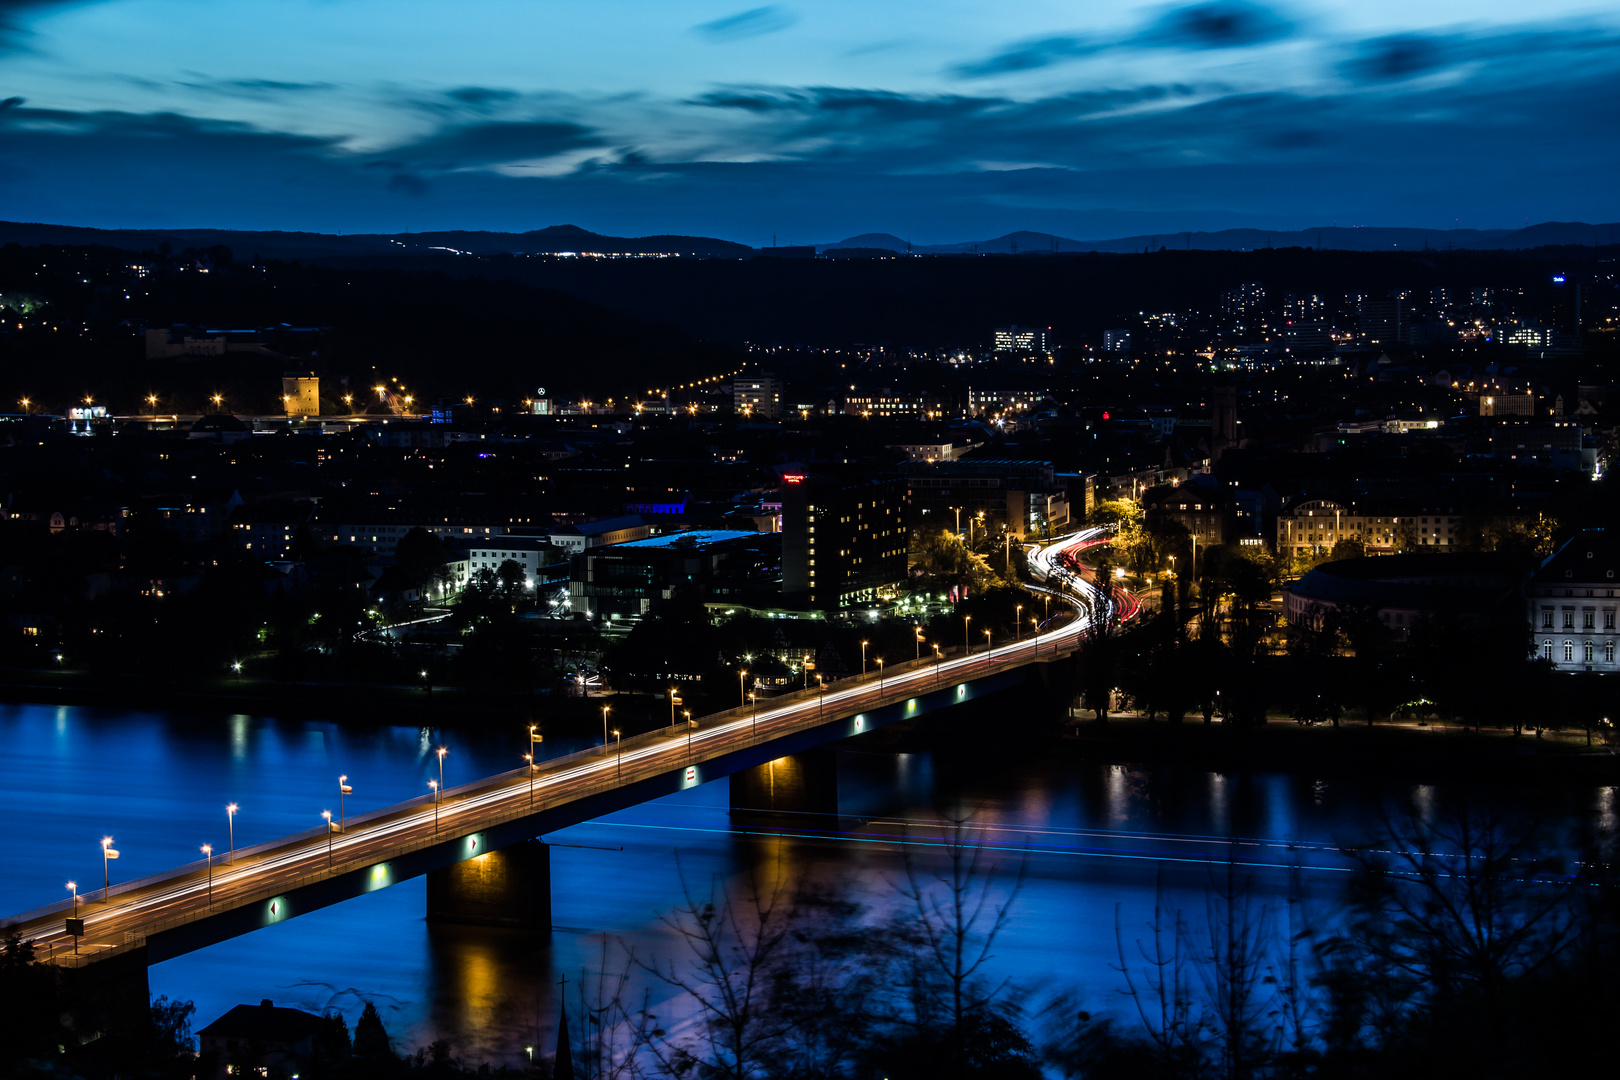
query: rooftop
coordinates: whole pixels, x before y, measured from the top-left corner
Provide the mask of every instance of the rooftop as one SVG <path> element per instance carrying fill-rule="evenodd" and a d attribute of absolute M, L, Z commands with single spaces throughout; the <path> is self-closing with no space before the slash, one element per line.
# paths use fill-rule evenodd
<path fill-rule="evenodd" d="M 702 529 L 668 534 L 611 546 L 613 550 L 636 549 L 679 548 L 688 547 L 701 548 L 731 541 L 753 538 L 765 535 L 753 530 L 730 530 Z"/>

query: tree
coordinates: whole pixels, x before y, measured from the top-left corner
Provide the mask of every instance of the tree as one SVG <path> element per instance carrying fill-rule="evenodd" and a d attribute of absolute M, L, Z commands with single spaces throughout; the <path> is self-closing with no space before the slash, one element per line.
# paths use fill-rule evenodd
<path fill-rule="evenodd" d="M 368 1000 L 355 1027 L 353 1043 L 354 1053 L 358 1056 L 375 1060 L 392 1059 L 393 1055 L 389 1037 L 374 1002 Z"/>

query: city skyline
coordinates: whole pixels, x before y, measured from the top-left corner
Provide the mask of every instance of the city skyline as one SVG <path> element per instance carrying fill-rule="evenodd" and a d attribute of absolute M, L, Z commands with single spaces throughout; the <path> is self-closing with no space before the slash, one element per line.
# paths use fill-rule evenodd
<path fill-rule="evenodd" d="M 424 4 L 194 3 L 172 0 L 0 4 L 0 129 L 5 147 L 0 183 L 12 219 L 107 227 L 197 227 L 380 231 L 456 228 L 523 230 L 568 221 L 610 234 L 692 233 L 753 243 L 822 243 L 879 230 L 930 244 L 1031 228 L 1079 238 L 1248 226 L 1279 229 L 1340 225 L 1509 228 L 1543 220 L 1614 220 L 1620 209 L 1608 183 L 1617 149 L 1590 133 L 1612 130 L 1618 24 L 1604 8 L 1575 2 L 1541 6 L 1529 22 L 1504 5 L 1414 4 L 1117 4 L 1086 12 L 1048 3 L 1007 6 L 693 3 L 461 4 L 452 17 Z"/>

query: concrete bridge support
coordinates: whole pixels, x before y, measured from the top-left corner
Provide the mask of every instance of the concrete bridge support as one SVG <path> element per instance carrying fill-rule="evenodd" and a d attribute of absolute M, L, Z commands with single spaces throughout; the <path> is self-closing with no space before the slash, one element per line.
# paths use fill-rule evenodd
<path fill-rule="evenodd" d="M 492 851 L 427 873 L 427 916 L 430 921 L 539 930 L 551 929 L 551 892 L 549 846 L 533 838 L 512 846 Z"/>
<path fill-rule="evenodd" d="M 784 757 L 732 774 L 729 781 L 731 816 L 735 823 L 765 827 L 818 829 L 837 825 L 838 799 L 836 751 L 822 746 Z"/>

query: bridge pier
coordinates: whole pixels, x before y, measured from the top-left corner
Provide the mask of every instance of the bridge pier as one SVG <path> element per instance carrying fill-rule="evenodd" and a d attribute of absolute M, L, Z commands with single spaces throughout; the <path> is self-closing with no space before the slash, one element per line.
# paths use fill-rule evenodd
<path fill-rule="evenodd" d="M 776 759 L 732 774 L 730 778 L 730 812 L 733 820 L 742 824 L 775 827 L 826 828 L 837 824 L 838 800 L 836 751 L 824 746 Z"/>
<path fill-rule="evenodd" d="M 544 930 L 551 929 L 550 847 L 535 838 L 509 847 L 498 849 L 427 873 L 427 919 L 438 922 Z"/>

